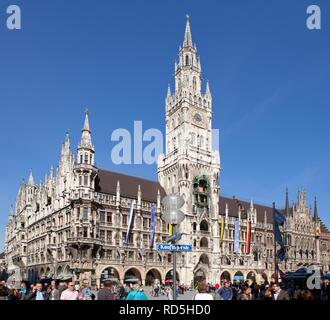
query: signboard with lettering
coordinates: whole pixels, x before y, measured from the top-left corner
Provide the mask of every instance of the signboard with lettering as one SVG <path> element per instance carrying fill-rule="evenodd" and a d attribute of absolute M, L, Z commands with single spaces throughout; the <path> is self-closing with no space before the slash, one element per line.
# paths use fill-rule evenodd
<path fill-rule="evenodd" d="M 184 251 L 188 252 L 192 251 L 192 245 L 190 244 L 156 244 L 156 250 L 159 251 Z"/>

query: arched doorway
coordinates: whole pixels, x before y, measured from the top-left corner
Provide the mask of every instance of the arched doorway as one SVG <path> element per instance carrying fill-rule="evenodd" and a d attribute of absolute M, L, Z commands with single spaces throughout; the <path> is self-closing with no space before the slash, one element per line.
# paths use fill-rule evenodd
<path fill-rule="evenodd" d="M 173 283 L 173 269 L 172 269 L 168 271 L 165 277 L 165 283 Z M 179 283 L 180 279 L 179 274 L 180 273 L 176 272 L 176 279 Z"/>
<path fill-rule="evenodd" d="M 120 280 L 119 273 L 115 268 L 111 267 L 108 267 L 102 271 L 100 279 L 102 281 L 109 280 L 114 282 L 118 282 Z"/>
<path fill-rule="evenodd" d="M 151 269 L 147 272 L 145 280 L 145 285 L 148 286 L 149 286 L 157 282 L 161 283 L 162 280 L 160 272 L 156 269 Z"/>
<path fill-rule="evenodd" d="M 206 280 L 206 276 L 205 269 L 204 271 L 201 267 L 201 269 L 198 269 L 194 274 L 194 287 L 196 287 L 200 282 L 201 284 L 201 282 Z"/>
<path fill-rule="evenodd" d="M 220 277 L 220 280 L 223 281 L 231 281 L 231 276 L 229 272 L 228 271 L 224 271 L 224 273 L 223 271 Z"/>
<path fill-rule="evenodd" d="M 233 281 L 242 282 L 244 281 L 244 277 L 242 272 L 241 271 L 237 271 L 234 276 L 233 279 Z"/>
<path fill-rule="evenodd" d="M 46 278 L 51 278 L 52 277 L 51 270 L 49 267 L 47 267 L 46 272 L 45 274 Z"/>
<path fill-rule="evenodd" d="M 250 271 L 247 275 L 246 280 L 252 280 L 250 281 L 255 282 L 256 280 L 256 276 L 254 272 L 252 271 Z"/>
<path fill-rule="evenodd" d="M 209 266 L 209 260 L 208 256 L 204 253 L 200 256 L 199 261 L 199 263 Z"/>
<path fill-rule="evenodd" d="M 139 270 L 135 268 L 131 268 L 125 272 L 124 278 L 124 282 L 127 283 L 136 283 L 140 282 L 141 284 L 141 274 Z"/>
<path fill-rule="evenodd" d="M 61 266 L 60 265 L 57 269 L 56 275 L 56 279 L 61 279 L 63 276 L 63 270 Z"/>

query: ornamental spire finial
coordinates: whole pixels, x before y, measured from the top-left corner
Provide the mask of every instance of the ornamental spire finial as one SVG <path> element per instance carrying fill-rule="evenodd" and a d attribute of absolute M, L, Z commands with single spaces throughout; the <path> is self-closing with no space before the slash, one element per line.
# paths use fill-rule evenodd
<path fill-rule="evenodd" d="M 193 43 L 192 42 L 192 37 L 190 25 L 190 15 L 188 14 L 186 14 L 186 25 L 185 34 L 184 38 L 183 47 L 188 47 L 188 46 L 192 47 Z"/>

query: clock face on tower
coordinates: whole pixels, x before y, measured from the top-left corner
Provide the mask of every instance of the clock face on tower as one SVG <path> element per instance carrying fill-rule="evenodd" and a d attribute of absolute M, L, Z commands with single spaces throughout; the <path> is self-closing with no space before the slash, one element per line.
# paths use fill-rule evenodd
<path fill-rule="evenodd" d="M 198 113 L 195 113 L 194 116 L 194 121 L 198 122 L 199 124 L 202 120 L 202 116 Z"/>

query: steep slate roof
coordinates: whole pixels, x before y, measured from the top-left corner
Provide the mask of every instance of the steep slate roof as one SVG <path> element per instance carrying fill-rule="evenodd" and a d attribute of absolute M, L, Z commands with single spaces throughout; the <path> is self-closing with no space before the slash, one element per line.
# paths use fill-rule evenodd
<path fill-rule="evenodd" d="M 153 181 L 142 178 L 105 170 L 99 169 L 95 187 L 96 191 L 101 193 L 115 195 L 117 186 L 117 181 L 120 181 L 120 192 L 121 196 L 133 199 L 136 199 L 138 191 L 138 185 L 141 185 L 142 200 L 155 203 L 157 200 L 157 193 L 159 189 L 162 198 L 167 194 L 158 182 Z M 226 203 L 228 204 L 229 216 L 234 217 L 238 217 L 238 209 L 237 200 L 246 211 L 241 214 L 242 219 L 246 219 L 246 213 L 250 207 L 250 203 L 246 201 L 242 201 L 237 198 L 231 198 L 220 196 L 219 203 L 219 213 L 224 216 L 225 212 Z M 272 207 L 261 205 L 254 203 L 254 207 L 257 211 L 257 222 L 264 222 L 264 216 L 265 210 L 267 215 L 267 223 L 273 223 L 273 211 Z M 322 233 L 329 233 L 329 231 L 325 224 L 320 220 Z M 279 211 L 284 213 L 284 209 Z"/>
<path fill-rule="evenodd" d="M 242 209 L 245 209 L 245 212 L 242 212 L 241 216 L 244 220 L 245 219 L 247 215 L 247 211 L 248 211 L 250 207 L 250 203 L 245 201 L 242 201 L 237 198 L 231 198 L 220 196 L 219 207 L 219 212 L 222 216 L 223 215 L 225 214 L 225 210 L 226 204 L 228 204 L 229 216 L 234 217 L 238 217 L 238 207 L 237 200 L 241 205 Z M 260 222 L 264 222 L 264 214 L 266 210 L 267 218 L 267 222 L 270 223 L 273 221 L 273 211 L 272 207 L 268 207 L 263 205 L 255 204 L 254 203 L 254 207 L 257 211 L 257 221 Z"/>
<path fill-rule="evenodd" d="M 324 222 L 319 219 L 320 221 L 321 233 L 330 233 L 329 229 L 327 227 L 324 223 Z"/>
<path fill-rule="evenodd" d="M 121 196 L 136 199 L 138 192 L 138 185 L 141 185 L 142 198 L 144 201 L 155 202 L 157 201 L 157 193 L 159 189 L 162 199 L 166 194 L 164 190 L 159 183 L 141 178 L 127 175 L 110 171 L 103 170 L 99 170 L 98 175 L 96 179 L 96 191 L 107 194 L 116 194 L 117 182 L 119 179 L 120 183 L 120 190 Z"/>

